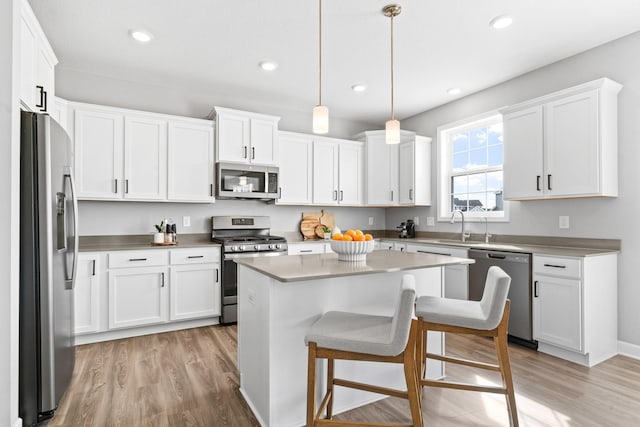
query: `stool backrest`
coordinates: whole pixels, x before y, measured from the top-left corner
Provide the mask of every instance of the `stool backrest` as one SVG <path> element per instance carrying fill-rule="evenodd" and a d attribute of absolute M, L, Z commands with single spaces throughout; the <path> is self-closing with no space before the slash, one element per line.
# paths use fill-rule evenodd
<path fill-rule="evenodd" d="M 414 308 L 416 295 L 415 284 L 415 276 L 408 274 L 402 276 L 400 294 L 393 318 L 390 334 L 390 338 L 391 346 L 394 350 L 395 355 L 400 354 L 405 348 L 408 340 L 411 323 L 414 313 Z"/>
<path fill-rule="evenodd" d="M 511 282 L 511 278 L 498 266 L 491 266 L 488 271 L 482 298 L 480 303 L 484 314 L 488 321 L 488 330 L 493 329 L 498 326 L 502 318 Z"/>

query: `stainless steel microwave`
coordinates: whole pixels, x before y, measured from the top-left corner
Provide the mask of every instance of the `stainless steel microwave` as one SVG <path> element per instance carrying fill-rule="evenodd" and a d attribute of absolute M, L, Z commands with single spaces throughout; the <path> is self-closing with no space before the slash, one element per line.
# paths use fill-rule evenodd
<path fill-rule="evenodd" d="M 273 200 L 278 198 L 278 167 L 264 166 L 244 164 L 226 163 L 217 163 L 217 176 L 216 197 L 221 199 L 230 198 L 250 199 Z"/>

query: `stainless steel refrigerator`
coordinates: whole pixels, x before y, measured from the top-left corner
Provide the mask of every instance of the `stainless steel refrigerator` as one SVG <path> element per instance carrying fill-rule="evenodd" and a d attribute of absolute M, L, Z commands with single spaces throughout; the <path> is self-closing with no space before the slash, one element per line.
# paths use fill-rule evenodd
<path fill-rule="evenodd" d="M 75 356 L 73 332 L 73 293 L 77 262 L 78 235 L 77 206 L 72 169 L 72 145 L 66 131 L 46 114 L 21 112 L 20 205 L 20 282 L 19 367 L 19 413 L 24 425 L 30 426 L 52 417 L 55 410 L 70 382 L 75 363 Z"/>

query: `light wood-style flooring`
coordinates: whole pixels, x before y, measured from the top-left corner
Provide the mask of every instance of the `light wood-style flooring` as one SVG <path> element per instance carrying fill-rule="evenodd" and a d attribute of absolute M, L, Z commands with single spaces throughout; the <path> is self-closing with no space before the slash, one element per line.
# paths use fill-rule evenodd
<path fill-rule="evenodd" d="M 239 377 L 236 364 L 237 327 L 213 326 L 81 346 L 77 347 L 77 364 L 72 383 L 49 426 L 172 426 L 258 426 L 257 422 L 239 392 Z M 640 361 L 619 356 L 590 369 L 515 345 L 509 345 L 521 426 L 598 426 L 615 427 L 640 426 Z M 455 390 L 425 388 L 423 403 L 425 426 L 434 427 L 465 426 L 509 426 L 504 396 Z M 335 418 L 380 422 L 410 423 L 408 404 L 402 399 L 389 398 L 340 415 Z M 491 340 L 480 338 L 447 335 L 447 352 L 452 355 L 488 361 L 495 361 Z M 451 366 L 446 369 L 449 378 L 480 383 L 497 383 L 498 378 L 490 372 L 477 372 L 464 367 Z"/>

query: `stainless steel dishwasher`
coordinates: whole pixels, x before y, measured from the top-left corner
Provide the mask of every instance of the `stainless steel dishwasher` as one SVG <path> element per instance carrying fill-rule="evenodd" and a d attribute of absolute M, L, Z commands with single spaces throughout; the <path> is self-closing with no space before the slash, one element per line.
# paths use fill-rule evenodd
<path fill-rule="evenodd" d="M 468 257 L 475 260 L 474 264 L 469 265 L 469 299 L 478 301 L 482 298 L 488 269 L 494 265 L 503 269 L 511 278 L 511 283 L 508 296 L 511 302 L 508 330 L 510 340 L 530 347 L 537 348 L 537 342 L 532 339 L 532 302 L 531 253 L 517 253 L 491 250 L 469 249 Z"/>

